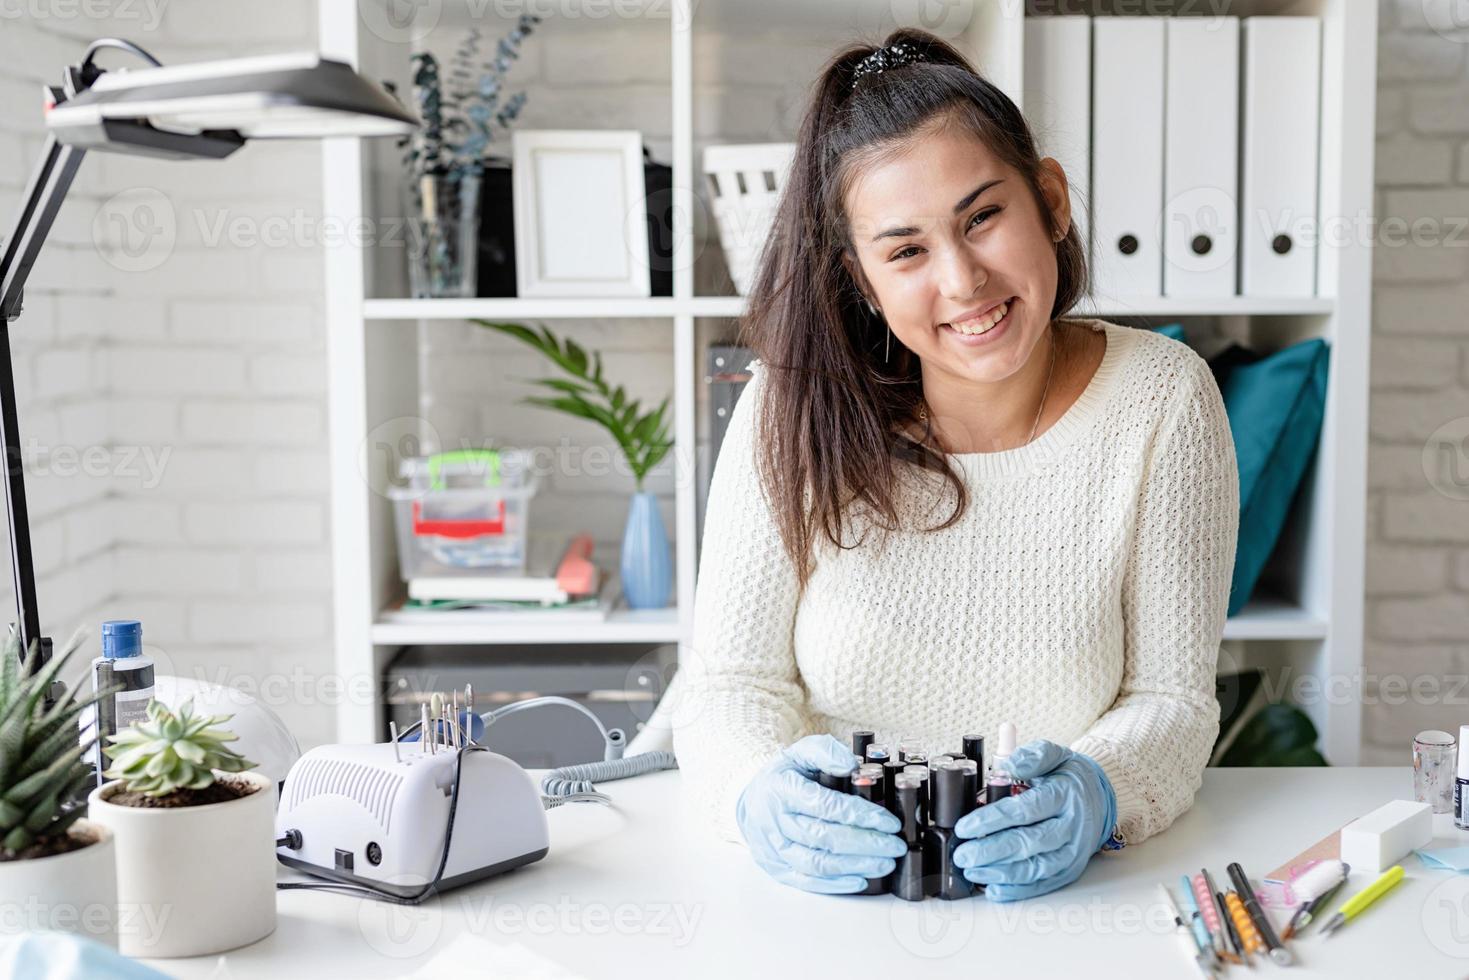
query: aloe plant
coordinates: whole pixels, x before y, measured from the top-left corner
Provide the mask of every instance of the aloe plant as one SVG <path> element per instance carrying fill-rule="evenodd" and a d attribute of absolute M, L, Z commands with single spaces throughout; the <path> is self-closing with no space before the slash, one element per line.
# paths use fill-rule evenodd
<path fill-rule="evenodd" d="M 190 698 L 175 713 L 154 699 L 146 708 L 147 718 L 108 738 L 110 743 L 103 750 L 114 763 L 103 775 L 124 781 L 126 790 L 154 797 L 161 797 L 180 790 L 203 790 L 215 782 L 214 770 L 237 773 L 256 766 L 224 744 L 239 737 L 226 729 L 218 727 L 233 716 L 194 715 Z"/>
<path fill-rule="evenodd" d="M 64 666 L 81 644 L 85 633 L 78 629 L 61 653 L 37 670 L 40 645 L 34 641 L 22 663 L 19 638 L 13 633 L 5 645 L 0 666 L 0 859 L 11 859 L 66 834 L 69 827 L 87 811 L 77 794 L 93 779 L 91 767 L 83 761 L 96 739 L 78 742 L 78 715 L 109 690 L 78 700 L 70 689 L 48 706 L 46 696 Z"/>
<path fill-rule="evenodd" d="M 635 477 L 637 489 L 641 492 L 646 474 L 667 455 L 672 445 L 665 416 L 669 401 L 666 396 L 656 409 L 644 413 L 638 399 L 629 399 L 622 385 L 613 386 L 603 379 L 601 353 L 589 354 L 571 339 L 560 340 L 548 328 L 542 327 L 539 333 L 521 324 L 496 322 L 477 319 L 473 323 L 517 339 L 538 351 L 563 371 L 568 377 L 535 379 L 531 382 L 557 392 L 554 397 L 526 397 L 525 402 L 593 421 L 609 432 L 621 449 Z"/>

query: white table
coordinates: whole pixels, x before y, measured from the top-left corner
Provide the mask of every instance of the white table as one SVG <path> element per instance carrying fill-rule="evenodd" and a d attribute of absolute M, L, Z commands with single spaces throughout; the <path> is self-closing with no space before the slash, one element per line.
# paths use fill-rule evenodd
<path fill-rule="evenodd" d="M 1039 899 L 1009 904 L 968 901 L 908 903 L 890 897 L 816 896 L 774 883 L 756 867 L 742 847 L 717 840 L 694 822 L 673 771 L 604 785 L 617 807 L 570 806 L 550 811 L 551 851 L 540 863 L 409 908 L 321 892 L 281 892 L 278 929 L 265 940 L 221 957 L 152 962 L 177 976 L 316 980 L 329 977 L 393 977 L 411 973 L 467 929 L 494 944 L 519 944 L 586 978 L 822 976 L 859 978 L 974 975 L 1125 977 L 1196 977 L 1172 935 L 1162 930 L 1156 884 L 1207 866 L 1224 888 L 1226 863 L 1237 860 L 1257 878 L 1354 817 L 1394 798 L 1411 798 L 1411 772 L 1404 768 L 1209 769 L 1194 807 L 1162 835 L 1116 854 L 1097 856 L 1077 883 Z M 1225 976 L 1449 978 L 1469 976 L 1469 876 L 1430 870 L 1412 855 L 1402 861 L 1408 879 L 1330 940 L 1315 929 L 1291 945 L 1298 965 L 1285 969 L 1257 959 L 1254 972 L 1232 967 Z M 1437 844 L 1469 843 L 1445 815 L 1436 818 Z M 505 976 L 488 957 L 481 975 Z M 1352 892 L 1373 876 L 1353 873 Z"/>

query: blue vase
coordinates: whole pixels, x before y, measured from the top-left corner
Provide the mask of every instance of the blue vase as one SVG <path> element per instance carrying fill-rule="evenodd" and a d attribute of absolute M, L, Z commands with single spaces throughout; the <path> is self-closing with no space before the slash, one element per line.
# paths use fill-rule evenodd
<path fill-rule="evenodd" d="M 634 609 L 662 608 L 667 605 L 672 582 L 672 567 L 669 544 L 655 495 L 647 492 L 637 492 L 632 497 L 622 544 L 620 571 L 622 590 L 628 606 Z"/>

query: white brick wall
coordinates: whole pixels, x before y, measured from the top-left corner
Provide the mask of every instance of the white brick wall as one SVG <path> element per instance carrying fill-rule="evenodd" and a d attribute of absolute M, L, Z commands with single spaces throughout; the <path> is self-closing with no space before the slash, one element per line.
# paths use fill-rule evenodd
<path fill-rule="evenodd" d="M 180 163 L 94 154 L 85 161 L 28 289 L 26 311 L 14 330 L 22 435 L 50 449 L 94 450 L 110 461 L 104 473 L 69 476 L 45 472 L 43 456 L 28 476 L 44 626 L 59 642 L 80 622 L 90 626 L 94 652 L 98 623 L 107 617 L 143 619 L 148 646 L 173 671 L 259 685 L 272 673 L 299 666 L 310 683 L 274 686 L 273 705 L 307 744 L 331 738 L 333 706 L 312 694 L 332 665 L 325 459 L 325 375 L 320 253 L 313 239 L 320 222 L 320 165 L 315 144 L 252 144 L 226 161 Z M 220 4 L 188 0 L 164 4 L 119 4 L 112 22 L 91 22 L 63 15 L 64 6 L 26 5 L 27 18 L 0 21 L 0 204 L 7 224 L 40 145 L 38 84 L 78 58 L 89 38 L 112 34 L 136 41 L 167 63 L 315 47 L 315 4 L 298 0 Z M 140 270 L 115 250 L 129 239 L 105 218 L 113 195 L 155 188 L 173 214 L 159 216 L 168 244 L 155 267 Z M 94 220 L 101 211 L 102 248 L 93 243 Z M 104 65 L 125 65 L 127 55 L 103 54 Z"/>
<path fill-rule="evenodd" d="M 1412 735 L 1424 728 L 1442 728 L 1455 734 L 1469 716 L 1469 575 L 1469 503 L 1444 495 L 1430 485 L 1423 469 L 1423 450 L 1432 433 L 1443 424 L 1469 415 L 1469 237 L 1463 228 L 1469 212 L 1469 35 L 1443 37 L 1429 25 L 1447 22 L 1451 0 L 1381 0 L 1378 60 L 1377 218 L 1382 232 L 1375 244 L 1366 603 L 1364 763 L 1401 764 L 1408 760 Z M 1392 220 L 1407 229 L 1424 220 L 1445 239 L 1418 245 L 1398 245 L 1388 238 Z"/>

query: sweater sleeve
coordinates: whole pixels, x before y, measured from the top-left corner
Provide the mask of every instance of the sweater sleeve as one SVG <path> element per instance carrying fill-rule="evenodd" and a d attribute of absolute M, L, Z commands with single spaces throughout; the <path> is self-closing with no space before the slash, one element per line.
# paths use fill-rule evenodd
<path fill-rule="evenodd" d="M 1125 663 L 1117 699 L 1072 746 L 1099 762 L 1116 792 L 1119 830 L 1129 844 L 1164 830 L 1192 804 L 1219 727 L 1215 679 L 1236 550 L 1240 502 L 1235 450 L 1222 397 L 1206 363 L 1196 356 L 1187 362 L 1145 465 L 1131 551 L 1125 569 L 1121 593 Z"/>
<path fill-rule="evenodd" d="M 713 831 L 727 840 L 743 842 L 734 818 L 738 795 L 753 775 L 801 733 L 806 696 L 794 660 L 793 627 L 797 604 L 797 574 L 783 547 L 756 466 L 757 415 L 762 388 L 758 363 L 734 410 L 716 463 L 708 496 L 694 610 L 693 638 L 679 665 L 677 706 L 671 723 L 674 746 L 685 787 Z"/>

